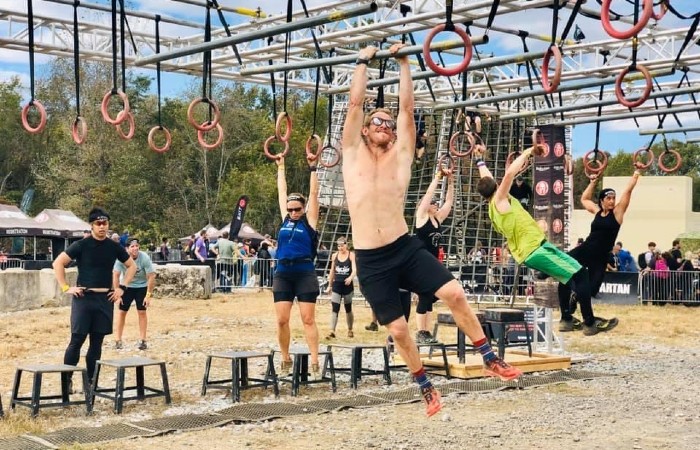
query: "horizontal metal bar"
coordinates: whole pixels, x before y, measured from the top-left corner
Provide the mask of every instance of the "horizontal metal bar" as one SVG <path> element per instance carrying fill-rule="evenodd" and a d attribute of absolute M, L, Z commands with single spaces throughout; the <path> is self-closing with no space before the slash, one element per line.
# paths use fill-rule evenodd
<path fill-rule="evenodd" d="M 355 62 L 357 58 L 357 54 L 346 55 L 320 59 L 316 58 L 297 62 L 267 66 L 259 66 L 246 69 L 242 68 L 239 73 L 243 76 L 268 73 L 313 68 L 324 66 L 332 66 L 342 64 L 350 64 Z M 388 50 L 382 50 L 377 52 L 373 59 L 387 59 L 393 57 L 399 57 L 419 54 L 423 52 L 423 46 L 421 45 L 403 47 L 394 55 Z M 436 51 L 440 51 L 463 47 L 463 41 L 459 40 L 450 40 L 448 41 L 434 42 L 431 46 L 431 50 Z M 483 45 L 489 42 L 488 34 L 471 38 L 472 45 Z"/>
<path fill-rule="evenodd" d="M 160 15 L 160 20 L 163 22 L 199 29 L 204 29 L 204 25 L 195 22 L 178 19 L 171 17 Z M 78 8 L 83 8 L 112 13 L 111 12 L 111 6 L 85 2 L 81 0 Z M 155 20 L 157 14 L 125 9 L 126 15 L 136 17 L 153 20 Z M 66 5 L 72 7 L 74 3 L 74 0 L 44 0 L 53 3 Z"/>
<path fill-rule="evenodd" d="M 336 11 L 267 28 L 239 34 L 209 42 L 205 42 L 188 47 L 161 53 L 138 59 L 134 62 L 136 66 L 142 66 L 156 63 L 179 57 L 203 52 L 258 39 L 262 39 L 289 32 L 355 17 L 375 12 L 378 8 L 377 2 L 373 2 L 362 6 L 340 11 Z"/>
<path fill-rule="evenodd" d="M 222 5 L 218 5 L 222 11 L 226 11 L 257 18 L 266 18 L 267 14 L 258 7 L 256 11 L 248 8 L 234 7 L 230 7 Z M 207 2 L 202 2 L 194 0 L 173 0 L 173 1 L 192 5 L 196 6 L 205 7 L 207 6 Z"/>
<path fill-rule="evenodd" d="M 619 103 L 616 97 L 611 99 L 603 100 L 593 102 L 589 102 L 585 104 L 572 104 L 551 108 L 535 110 L 504 115 L 499 117 L 502 120 L 507 120 L 539 116 L 586 109 L 615 105 Z M 653 99 L 671 96 L 687 95 L 693 93 L 700 92 L 700 84 L 697 84 L 693 87 L 688 87 L 676 89 L 663 90 L 659 90 L 652 92 L 647 99 Z M 663 109 L 659 113 L 663 113 Z"/>
<path fill-rule="evenodd" d="M 690 112 L 694 112 L 700 110 L 700 105 L 696 105 L 692 104 L 683 106 L 668 108 L 661 110 L 649 110 L 617 114 L 608 114 L 600 117 L 598 116 L 583 118 L 552 122 L 547 123 L 553 125 L 566 126 L 609 121 L 623 120 L 640 117 L 645 117 L 668 114 Z"/>
<path fill-rule="evenodd" d="M 683 133 L 700 131 L 700 127 L 683 127 L 685 128 L 664 129 L 666 128 L 656 129 L 650 129 L 640 130 L 639 133 L 641 135 L 653 135 L 660 134 Z"/>

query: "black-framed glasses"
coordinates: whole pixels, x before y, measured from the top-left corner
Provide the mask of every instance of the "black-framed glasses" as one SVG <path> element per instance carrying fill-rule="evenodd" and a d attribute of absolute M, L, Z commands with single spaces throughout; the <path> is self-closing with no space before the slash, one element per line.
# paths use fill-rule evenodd
<path fill-rule="evenodd" d="M 290 213 L 296 212 L 300 212 L 304 209 L 302 207 L 299 207 L 295 208 L 287 208 L 287 212 Z"/>
<path fill-rule="evenodd" d="M 374 125 L 378 127 L 383 125 L 390 129 L 394 130 L 396 127 L 396 123 L 397 122 L 392 119 L 384 119 L 374 116 L 376 117 L 372 117 L 371 122 Z"/>

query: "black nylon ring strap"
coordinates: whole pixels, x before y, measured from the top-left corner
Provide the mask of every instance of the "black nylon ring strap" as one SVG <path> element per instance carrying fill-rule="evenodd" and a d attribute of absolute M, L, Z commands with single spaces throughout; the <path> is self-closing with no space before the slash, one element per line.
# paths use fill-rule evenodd
<path fill-rule="evenodd" d="M 418 53 L 416 56 L 420 69 L 424 72 L 427 70 L 422 54 Z M 436 101 L 436 97 L 433 90 L 432 85 L 429 78 L 426 78 L 425 82 L 430 94 L 433 101 Z M 416 46 L 416 41 L 412 33 L 407 33 L 412 46 Z M 446 78 L 449 80 L 449 77 Z"/>
<path fill-rule="evenodd" d="M 231 38 L 232 34 L 229 27 L 222 10 L 217 0 L 211 0 L 213 5 L 217 12 L 220 22 L 224 28 L 226 33 Z M 239 65 L 244 64 L 238 50 L 236 44 L 232 44 L 232 49 L 237 60 Z"/>
<path fill-rule="evenodd" d="M 121 72 L 122 92 L 126 93 L 126 81 L 125 46 L 125 15 L 124 0 L 119 0 L 120 28 L 120 45 L 121 67 Z"/>
<path fill-rule="evenodd" d="M 582 4 L 586 0 L 577 0 L 572 10 L 571 14 L 563 31 L 560 40 L 560 47 L 562 47 L 567 38 L 570 31 L 575 22 L 575 20 L 578 14 Z"/>
<path fill-rule="evenodd" d="M 553 15 L 552 20 L 551 41 L 551 45 L 556 45 L 556 39 L 558 23 L 559 17 L 558 19 L 559 9 L 560 11 L 559 2 L 561 0 L 554 0 L 554 3 L 552 7 Z"/>
<path fill-rule="evenodd" d="M 316 78 L 314 94 L 313 120 L 312 135 L 316 135 L 317 115 L 317 110 L 319 93 L 320 85 L 320 76 L 321 66 L 316 67 Z"/>
<path fill-rule="evenodd" d="M 594 159 L 597 159 L 597 156 L 599 148 L 600 130 L 601 124 L 601 120 L 598 120 L 596 123 L 595 143 L 593 148 L 594 154 Z M 608 61 L 609 51 L 605 50 L 600 53 L 603 57 L 603 66 L 605 66 Z M 599 91 L 599 102 L 601 102 L 603 98 L 604 92 L 604 85 L 601 85 Z M 597 117 L 601 117 L 603 108 L 601 104 L 598 107 Z"/>
<path fill-rule="evenodd" d="M 495 97 L 496 95 L 494 91 L 488 75 L 487 69 L 483 68 L 482 71 L 484 75 L 484 79 L 486 82 L 490 92 L 491 96 Z M 473 50 L 477 60 L 481 61 L 480 53 L 477 47 L 473 45 Z M 465 23 L 466 30 L 467 34 L 471 37 L 472 35 L 470 31 L 470 23 Z M 494 103 L 498 112 L 500 112 L 500 106 L 498 103 Z"/>
<path fill-rule="evenodd" d="M 288 83 L 288 71 L 286 70 L 284 71 L 283 94 L 283 112 L 287 112 Z M 287 32 L 286 35 L 285 40 L 284 63 L 287 64 L 289 59 L 289 54 L 291 46 L 291 32 Z M 289 23 L 293 20 L 293 0 L 288 0 L 287 7 L 287 11 L 286 22 Z"/>
<path fill-rule="evenodd" d="M 35 83 L 34 70 L 35 66 L 34 59 L 34 37 L 33 14 L 33 0 L 28 0 L 28 38 L 29 52 L 30 86 L 30 96 L 31 96 L 29 104 L 32 104 L 35 98 Z"/>
<path fill-rule="evenodd" d="M 272 94 L 273 119 L 273 120 L 277 117 L 277 113 L 276 98 L 277 98 L 276 91 L 276 84 L 275 79 L 274 72 L 270 72 L 270 78 Z M 267 41 L 268 45 L 271 45 L 274 41 L 274 37 L 269 37 Z M 275 65 L 272 59 L 268 60 L 270 66 Z"/>
<path fill-rule="evenodd" d="M 202 98 L 207 99 L 211 99 L 211 86 L 207 84 L 211 81 L 211 49 L 204 52 L 203 58 L 202 81 Z M 205 16 L 205 25 L 204 42 L 211 42 L 211 13 L 212 1 L 207 0 Z M 212 108 L 210 100 L 208 103 L 208 119 L 210 123 L 212 120 Z"/>
<path fill-rule="evenodd" d="M 112 90 L 112 94 L 116 94 L 118 90 L 117 87 L 118 74 L 117 73 L 117 0 L 112 0 L 112 28 L 111 32 L 112 42 L 112 79 L 113 83 Z"/>
<path fill-rule="evenodd" d="M 331 130 L 332 121 L 333 117 L 333 96 L 331 93 L 328 97 L 328 119 L 327 125 L 329 130 Z M 328 68 L 329 77 L 332 79 L 333 75 L 333 69 L 331 65 Z M 330 132 L 327 133 L 328 139 L 327 145 L 331 145 L 331 141 L 332 137 Z M 329 49 L 329 59 L 334 52 L 334 48 Z"/>
<path fill-rule="evenodd" d="M 696 13 L 689 16 L 687 16 L 683 15 L 676 10 L 672 5 L 670 1 L 664 1 L 665 4 L 670 12 L 679 18 L 685 20 L 689 20 L 691 19 L 700 17 L 700 11 L 696 12 Z"/>
<path fill-rule="evenodd" d="M 452 23 L 453 4 L 453 0 L 446 0 L 445 3 L 445 18 L 446 16 L 445 25 L 445 31 L 454 31 L 455 29 L 453 21 Z"/>
<path fill-rule="evenodd" d="M 318 58 L 321 59 L 323 58 L 323 53 L 317 38 L 312 27 L 310 31 L 314 44 Z M 324 65 L 322 68 L 326 82 L 330 84 L 332 82 L 332 78 L 330 77 L 330 73 Z M 306 4 L 305 0 L 301 0 L 301 4 L 306 17 L 309 18 L 310 16 Z"/>
<path fill-rule="evenodd" d="M 161 65 L 160 61 L 156 63 L 157 96 L 158 98 L 158 125 L 162 128 L 161 101 Z M 161 15 L 155 15 L 155 48 L 156 54 L 160 54 L 160 37 L 159 26 L 161 19 Z"/>
<path fill-rule="evenodd" d="M 73 17 L 74 22 L 73 26 L 74 62 L 74 76 L 75 84 L 76 106 L 76 115 L 78 118 L 81 114 L 80 107 L 80 70 L 79 47 L 79 33 L 78 12 L 79 0 L 75 0 L 73 6 L 74 6 Z"/>
<path fill-rule="evenodd" d="M 485 34 L 489 34 L 488 33 L 495 19 L 500 2 L 500 0 L 494 0 L 492 4 L 491 9 L 489 13 L 485 30 Z"/>
<path fill-rule="evenodd" d="M 700 13 L 698 13 L 689 29 L 676 57 L 674 61 L 674 66 L 675 68 L 678 64 L 682 54 L 692 39 L 697 29 L 700 22 Z"/>

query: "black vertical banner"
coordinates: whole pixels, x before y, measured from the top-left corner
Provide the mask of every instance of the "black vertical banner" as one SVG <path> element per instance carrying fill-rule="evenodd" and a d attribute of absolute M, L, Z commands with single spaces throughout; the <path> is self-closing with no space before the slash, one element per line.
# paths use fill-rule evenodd
<path fill-rule="evenodd" d="M 232 240 L 237 238 L 243 223 L 246 209 L 248 204 L 249 199 L 246 195 L 242 195 L 239 199 L 234 209 L 233 215 L 231 223 L 229 232 L 231 241 Z"/>
<path fill-rule="evenodd" d="M 566 149 L 565 144 L 565 127 L 550 125 L 544 125 L 539 127 L 545 141 L 545 154 L 535 158 L 533 187 L 534 199 L 534 209 L 533 216 L 545 233 L 549 241 L 556 246 L 563 247 L 564 243 L 564 222 L 565 218 L 564 203 L 564 169 Z"/>

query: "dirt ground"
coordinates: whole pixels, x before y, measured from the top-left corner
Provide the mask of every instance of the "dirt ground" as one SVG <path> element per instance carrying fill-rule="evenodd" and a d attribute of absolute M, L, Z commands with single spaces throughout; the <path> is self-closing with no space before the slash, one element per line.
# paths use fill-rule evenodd
<path fill-rule="evenodd" d="M 156 438 L 116 441 L 99 445 L 69 447 L 77 449 L 167 448 L 171 450 L 201 448 L 210 450 L 248 448 L 262 449 L 459 448 L 467 446 L 482 448 L 556 449 L 562 448 L 697 449 L 700 441 L 700 376 L 697 372 L 700 308 L 639 306 L 630 307 L 596 306 L 596 315 L 620 318 L 620 325 L 610 333 L 585 338 L 580 332 L 564 334 L 567 353 L 581 361 L 573 368 L 608 373 L 614 376 L 531 389 L 445 396 L 443 412 L 426 420 L 421 403 L 355 409 L 324 415 L 306 415 L 260 423 L 237 424 L 194 432 L 183 432 Z M 134 310 L 128 315 L 123 350 L 113 350 L 113 338 L 106 341 L 102 359 L 139 355 L 166 360 L 174 404 L 167 406 L 159 399 L 126 403 L 122 416 L 113 413 L 109 402 L 98 398 L 93 416 L 86 417 L 80 408 L 42 410 L 36 419 L 29 418 L 26 408 L 8 411 L 11 385 L 17 363 L 60 363 L 69 337 L 69 308 L 64 307 L 0 314 L 0 361 L 0 388 L 7 415 L 0 422 L 0 438 L 30 433 L 39 434 L 71 426 L 87 426 L 149 419 L 163 416 L 214 411 L 232 405 L 222 390 L 199 396 L 206 354 L 212 351 L 238 349 L 266 351 L 276 346 L 274 311 L 270 292 L 246 292 L 231 295 L 216 294 L 211 300 L 156 299 L 149 313 L 149 349 L 143 353 L 136 350 L 137 324 Z M 355 339 L 347 338 L 343 311 L 339 321 L 337 342 L 383 343 L 386 334 L 364 331 L 371 311 L 362 301 L 355 303 Z M 281 388 L 281 400 L 294 401 L 356 394 L 343 378 L 335 395 L 323 385 L 304 389 L 297 399 L 290 398 L 288 385 Z M 328 302 L 318 305 L 317 318 L 321 337 L 327 334 L 331 308 Z M 243 401 L 274 401 L 269 391 L 255 389 L 244 392 Z M 292 324 L 294 340 L 303 344 L 302 327 L 295 307 Z M 377 381 L 365 380 L 357 392 L 384 388 Z M 407 376 L 394 376 L 396 389 L 412 385 Z M 59 383 L 46 379 L 47 388 L 56 388 Z M 432 377 L 437 385 L 445 381 L 440 377 Z M 147 380 L 157 375 L 147 373 Z"/>

